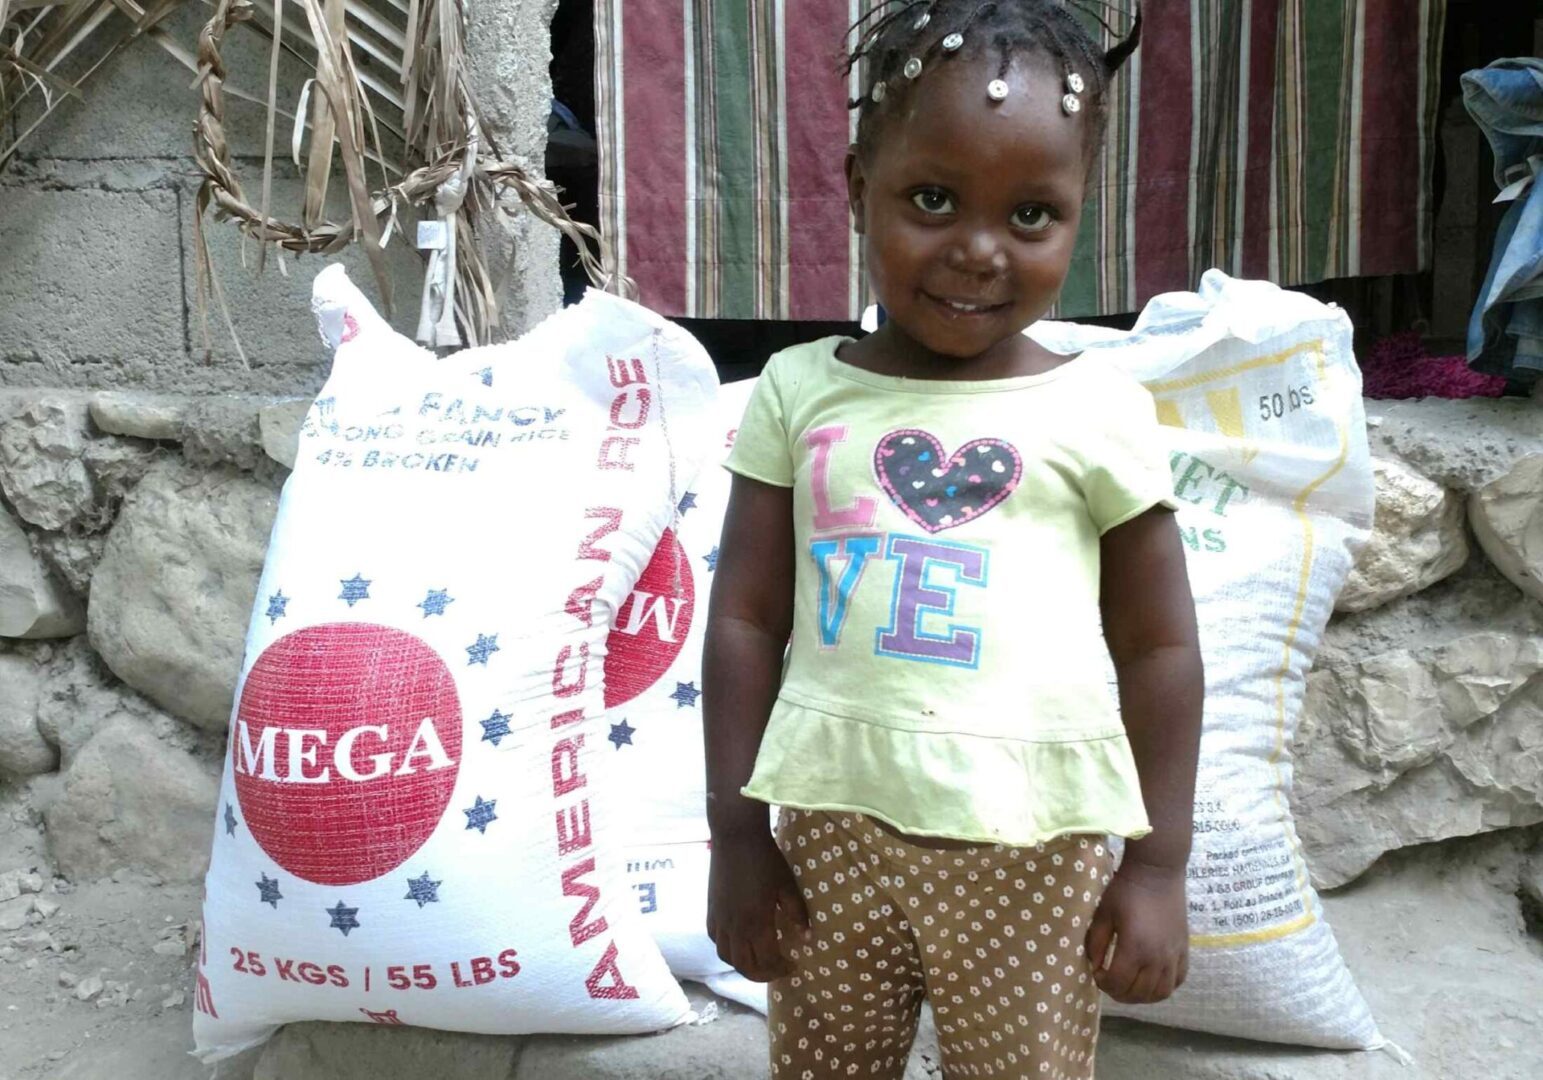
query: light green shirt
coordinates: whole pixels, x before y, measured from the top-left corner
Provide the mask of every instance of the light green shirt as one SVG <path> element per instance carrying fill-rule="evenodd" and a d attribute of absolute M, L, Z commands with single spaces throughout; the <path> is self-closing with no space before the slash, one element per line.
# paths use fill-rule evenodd
<path fill-rule="evenodd" d="M 1149 831 L 1130 748 L 1106 682 L 1107 658 L 1099 618 L 1100 536 L 1171 498 L 1171 477 L 1149 393 L 1096 355 L 1085 355 L 1043 375 L 986 381 L 917 380 L 869 373 L 836 359 L 840 338 L 829 338 L 775 355 L 752 396 L 726 467 L 741 476 L 793 490 L 797 560 L 794 630 L 784 679 L 745 795 L 777 805 L 868 813 L 910 834 L 1025 845 L 1074 831 L 1139 836 Z"/>

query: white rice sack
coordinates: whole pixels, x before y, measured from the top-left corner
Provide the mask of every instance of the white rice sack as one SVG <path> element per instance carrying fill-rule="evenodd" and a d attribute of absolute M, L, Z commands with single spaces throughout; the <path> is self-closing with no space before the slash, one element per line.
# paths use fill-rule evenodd
<path fill-rule="evenodd" d="M 605 662 L 607 721 L 618 767 L 618 788 L 627 810 L 623 822 L 629 878 L 643 916 L 675 976 L 708 984 L 718 995 L 766 1011 L 766 987 L 746 981 L 721 960 L 706 933 L 709 831 L 705 814 L 705 770 L 701 705 L 701 669 L 708 600 L 732 478 L 720 465 L 728 454 L 754 383 L 753 379 L 721 387 L 705 450 L 709 461 L 680 500 L 677 529 L 665 533 L 651 561 L 617 615 Z"/>
<path fill-rule="evenodd" d="M 249 632 L 231 731 L 206 899 L 194 1029 L 199 1056 L 214 1061 L 260 1042 L 284 1023 L 303 1020 L 357 1021 L 489 1033 L 631 1033 L 663 1029 L 689 1019 L 689 1006 L 645 928 L 619 852 L 613 751 L 603 722 L 606 637 L 700 463 L 717 382 L 710 361 L 689 335 L 635 304 L 594 292 L 516 342 L 438 358 L 390 330 L 336 266 L 317 276 L 313 302 L 325 339 L 337 349 L 330 378 L 304 423 L 296 468 L 285 487 Z"/>
<path fill-rule="evenodd" d="M 1198 294 L 1172 293 L 1152 300 L 1131 333 L 1049 322 L 1035 325 L 1031 336 L 1059 352 L 1102 350 L 1149 386 L 1170 439 L 1175 492 L 1185 506 L 1178 515 L 1197 605 L 1207 684 L 1188 895 L 1192 946 L 1188 982 L 1169 1001 L 1155 1006 L 1108 1005 L 1108 1013 L 1232 1036 L 1336 1048 L 1376 1048 L 1383 1040 L 1340 954 L 1308 874 L 1289 808 L 1293 742 L 1309 668 L 1335 601 L 1372 523 L 1374 491 L 1351 325 L 1344 312 L 1266 283 L 1233 280 L 1214 270 L 1206 273 Z"/>
<path fill-rule="evenodd" d="M 709 834 L 705 813 L 705 772 L 701 702 L 701 670 L 708 602 L 732 477 L 723 467 L 755 381 L 751 380 L 721 386 L 704 450 L 708 462 L 681 496 L 676 529 L 666 532 L 645 571 L 621 607 L 610 638 L 605 666 L 607 714 L 620 771 L 619 786 L 630 809 L 624 823 L 629 845 L 654 845 L 705 841 Z"/>

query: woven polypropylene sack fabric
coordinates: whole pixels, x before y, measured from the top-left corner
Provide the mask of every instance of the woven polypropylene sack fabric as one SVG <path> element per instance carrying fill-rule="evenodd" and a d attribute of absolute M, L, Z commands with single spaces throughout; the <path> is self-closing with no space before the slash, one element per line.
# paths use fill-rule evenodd
<path fill-rule="evenodd" d="M 666 1028 L 689 1018 L 689 1006 L 639 917 L 616 836 L 616 783 L 602 719 L 606 636 L 699 466 L 717 384 L 710 361 L 689 335 L 635 304 L 594 292 L 515 342 L 438 357 L 393 333 L 336 266 L 316 277 L 313 302 L 324 340 L 337 347 L 330 378 L 303 423 L 296 466 L 285 487 L 251 624 L 232 723 L 205 903 L 195 1022 L 198 1054 L 212 1061 L 259 1042 L 284 1022 L 307 1020 L 358 1021 L 491 1033 L 634 1033 Z"/>
<path fill-rule="evenodd" d="M 1188 981 L 1169 1001 L 1153 1006 L 1107 1005 L 1109 1014 L 1247 1038 L 1339 1048 L 1376 1048 L 1383 1041 L 1340 953 L 1308 874 L 1290 811 L 1291 750 L 1308 672 L 1336 599 L 1372 523 L 1374 491 L 1351 324 L 1343 312 L 1265 283 L 1238 281 L 1211 270 L 1197 293 L 1170 294 L 1154 299 L 1129 333 L 1056 323 L 1037 324 L 1030 335 L 1060 353 L 1098 349 L 1147 384 L 1169 439 L 1179 524 L 1196 601 L 1207 683 L 1188 898 L 1192 938 Z"/>
<path fill-rule="evenodd" d="M 727 457 L 754 384 L 752 379 L 721 387 L 705 450 L 708 462 L 681 498 L 677 528 L 666 532 L 647 568 L 620 609 L 605 661 L 607 722 L 618 770 L 617 786 L 627 810 L 623 820 L 629 879 L 641 914 L 676 976 L 705 983 L 720 995 L 765 1011 L 766 987 L 746 981 L 721 960 L 706 933 L 709 831 L 705 814 L 705 773 L 701 707 L 702 655 L 708 600 L 732 478 L 720 464 Z"/>
<path fill-rule="evenodd" d="M 701 700 L 701 664 L 709 597 L 732 477 L 720 464 L 727 457 L 755 380 L 721 386 L 704 450 L 708 462 L 680 497 L 677 526 L 665 534 L 641 577 L 619 610 L 606 657 L 606 704 L 623 797 L 634 810 L 625 823 L 629 844 L 645 846 L 704 841 L 709 836 L 705 813 L 705 780 Z"/>

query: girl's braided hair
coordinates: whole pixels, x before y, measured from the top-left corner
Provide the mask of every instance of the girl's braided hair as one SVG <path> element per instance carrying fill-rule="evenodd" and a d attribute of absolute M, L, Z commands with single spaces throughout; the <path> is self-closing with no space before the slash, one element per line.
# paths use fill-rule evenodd
<path fill-rule="evenodd" d="M 872 91 L 876 84 L 885 82 L 887 90 L 898 91 L 910 80 L 901 77 L 908 60 L 919 59 L 925 71 L 943 60 L 995 50 L 999 59 L 997 77 L 1004 79 L 1016 54 L 1038 52 L 1045 55 L 1067 75 L 1079 74 L 1087 87 L 1079 97 L 1087 117 L 1088 149 L 1090 158 L 1099 146 L 1107 117 L 1106 97 L 1109 81 L 1135 50 L 1141 35 L 1141 8 L 1135 0 L 1133 14 L 1102 0 L 884 0 L 850 28 L 848 36 L 856 40 L 845 60 L 846 72 L 862 64 L 867 68 L 861 96 L 848 102 L 849 108 L 859 111 L 857 145 L 860 153 L 871 147 L 886 110 Z M 1105 51 L 1079 17 L 1079 12 L 1104 28 L 1116 43 Z M 1126 15 L 1130 24 L 1123 37 L 1104 17 Z M 962 36 L 963 44 L 950 51 L 943 42 L 952 35 Z"/>

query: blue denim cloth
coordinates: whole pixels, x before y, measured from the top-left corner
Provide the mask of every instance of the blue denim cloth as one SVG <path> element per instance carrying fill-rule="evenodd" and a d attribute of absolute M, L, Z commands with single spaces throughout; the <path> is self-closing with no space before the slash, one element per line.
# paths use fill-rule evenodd
<path fill-rule="evenodd" d="M 1520 189 L 1498 232 L 1492 262 L 1471 320 L 1468 337 L 1468 359 L 1473 368 L 1530 383 L 1543 376 L 1543 60 L 1535 58 L 1502 59 L 1483 69 L 1463 74 L 1464 105 L 1489 140 L 1495 156 L 1495 181 L 1502 190 Z"/>

